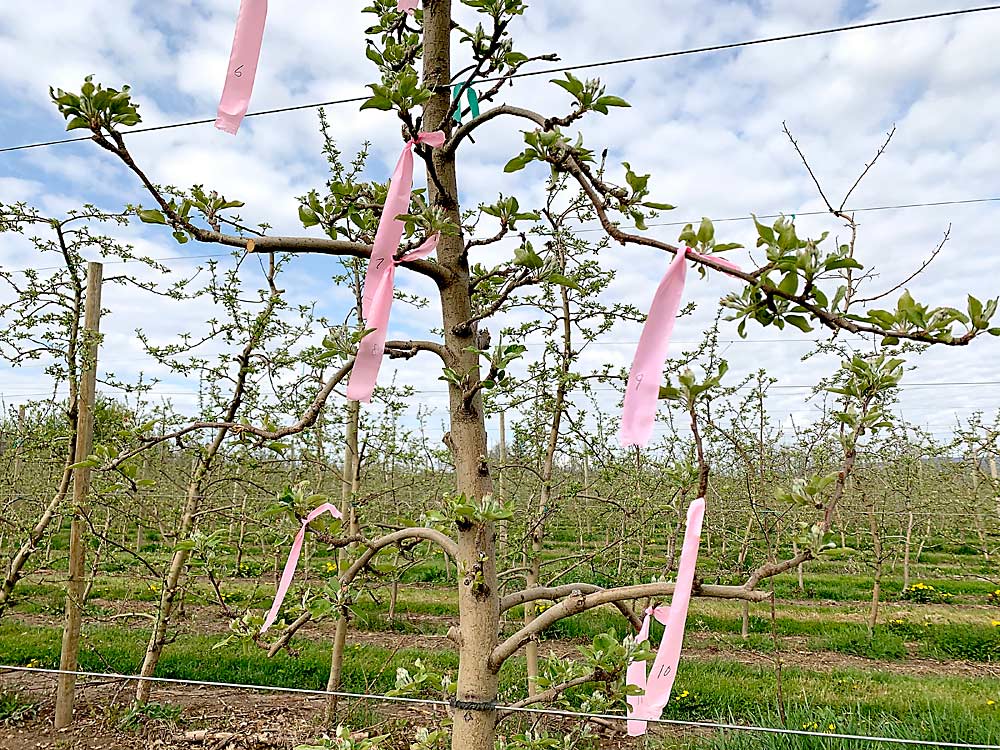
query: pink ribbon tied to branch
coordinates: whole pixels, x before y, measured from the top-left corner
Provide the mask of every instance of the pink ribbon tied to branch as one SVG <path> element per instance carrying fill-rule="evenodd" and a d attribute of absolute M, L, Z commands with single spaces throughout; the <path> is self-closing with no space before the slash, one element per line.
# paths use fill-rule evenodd
<path fill-rule="evenodd" d="M 414 15 L 416 9 L 419 4 L 419 0 L 397 0 L 397 11 L 406 13 L 410 15 Z"/>
<path fill-rule="evenodd" d="M 232 49 L 223 92 L 218 109 L 216 127 L 225 132 L 235 135 L 248 109 L 261 50 L 267 12 L 267 0 L 241 0 Z"/>
<path fill-rule="evenodd" d="M 648 639 L 652 615 L 666 627 L 648 679 L 645 662 L 635 660 L 628 666 L 626 676 L 627 684 L 644 690 L 643 695 L 628 696 L 627 731 L 631 737 L 645 734 L 648 720 L 658 720 L 669 700 L 679 662 L 687 614 L 692 590 L 705 509 L 705 500 L 699 497 L 691 505 L 687 514 L 687 521 L 677 578 L 670 607 L 648 608 L 636 641 L 643 642 Z"/>
<path fill-rule="evenodd" d="M 623 447 L 644 446 L 648 443 L 653 429 L 661 381 L 674 326 L 684 291 L 687 259 L 708 260 L 738 271 L 738 266 L 716 256 L 708 257 L 687 248 L 676 252 L 654 295 L 636 350 L 625 393 L 620 438 Z"/>
<path fill-rule="evenodd" d="M 337 519 L 343 518 L 341 512 L 333 505 L 329 503 L 324 503 L 310 512 L 303 521 L 301 527 L 294 540 L 276 592 L 272 606 L 266 617 L 260 632 L 265 633 L 276 620 L 282 603 L 287 593 L 294 575 L 304 542 L 305 534 L 309 524 L 324 513 L 329 513 Z"/>
<path fill-rule="evenodd" d="M 370 402 L 381 365 L 394 293 L 394 275 L 396 264 L 428 257 L 436 249 L 440 233 L 433 234 L 419 247 L 398 260 L 394 257 L 403 236 L 404 222 L 396 217 L 408 213 L 413 181 L 414 148 L 419 142 L 436 148 L 444 144 L 445 134 L 441 131 L 419 133 L 417 138 L 407 142 L 394 170 L 381 216 L 366 273 L 362 297 L 362 318 L 367 329 L 373 329 L 359 343 L 358 353 L 349 380 L 347 394 L 349 399 L 365 402 Z"/>

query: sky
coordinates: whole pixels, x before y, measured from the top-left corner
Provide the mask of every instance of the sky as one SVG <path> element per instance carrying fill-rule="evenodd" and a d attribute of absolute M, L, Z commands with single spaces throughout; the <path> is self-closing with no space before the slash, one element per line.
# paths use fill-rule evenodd
<path fill-rule="evenodd" d="M 849 200 L 852 209 L 1000 197 L 1000 56 L 995 54 L 1000 12 L 989 12 L 711 53 L 605 67 L 592 72 L 633 106 L 586 119 L 579 127 L 591 149 L 609 148 L 609 165 L 630 162 L 639 173 L 651 173 L 652 198 L 678 206 L 660 222 L 798 213 L 799 235 L 845 237 L 843 223 L 830 216 L 802 216 L 824 205 L 781 127 L 787 121 L 831 200 L 838 203 L 895 125 L 893 142 Z M 146 126 L 214 117 L 231 44 L 238 1 L 34 0 L 29 14 L 9 3 L 0 5 L 0 59 L 14 62 L 0 66 L 0 147 L 62 138 L 64 123 L 48 99 L 48 86 L 77 89 L 87 73 L 109 86 L 131 85 Z M 977 5 L 963 0 L 828 0 L 626 0 L 613 6 L 596 0 L 535 0 L 511 28 L 516 48 L 530 55 L 555 52 L 569 65 L 785 34 Z M 322 185 L 326 174 L 315 110 L 305 110 L 248 119 L 235 138 L 205 125 L 134 135 L 127 141 L 136 159 L 157 184 L 200 184 L 247 202 L 241 213 L 247 224 L 270 223 L 274 234 L 310 233 L 298 224 L 296 197 Z M 1000 201 L 859 213 L 858 258 L 879 270 L 870 292 L 900 283 L 932 252 L 950 226 L 950 237 L 935 263 L 907 286 L 921 302 L 964 308 L 967 293 L 984 299 L 999 293 L 1000 259 L 996 227 Z M 376 72 L 364 55 L 365 0 L 287 1 L 271 7 L 250 111 L 360 96 Z M 26 201 L 55 214 L 87 202 L 109 209 L 150 200 L 122 166 L 90 142 L 0 154 L 0 202 Z M 955 424 L 977 410 L 995 415 L 1000 394 L 1000 339 L 987 337 L 966 348 L 936 347 L 911 359 L 898 407 L 906 419 L 945 439 Z M 102 368 L 128 379 L 142 371 L 162 379 L 155 394 L 192 409 L 196 385 L 161 370 L 145 356 L 133 332 L 139 326 L 158 344 L 201 326 L 212 313 L 201 303 L 169 303 L 126 288 L 106 289 Z M 813 342 L 799 332 L 749 326 L 746 341 L 728 324 L 720 333 L 733 382 L 762 366 L 779 381 L 768 402 L 775 419 L 803 423 L 816 415 L 808 388 L 838 367 L 833 355 L 801 360 Z M 460 200 L 467 207 L 502 193 L 518 195 L 522 208 L 538 204 L 547 172 L 540 164 L 507 176 L 502 166 L 523 148 L 520 123 L 497 117 L 459 155 Z M 393 114 L 360 110 L 352 103 L 328 109 L 332 133 L 346 155 L 371 142 L 368 178 L 386 180 L 402 146 Z M 338 267 L 333 258 L 299 257 L 290 263 L 283 283 L 293 301 L 311 303 L 333 320 L 341 318 L 348 295 L 329 280 Z M 646 307 L 669 259 L 651 248 L 610 249 L 615 278 L 606 296 Z M 117 233 L 139 251 L 168 261 L 179 277 L 224 248 L 193 243 L 179 247 L 162 228 L 136 224 Z M 698 304 L 695 314 L 678 321 L 672 353 L 691 347 L 717 313 L 717 300 L 733 286 L 723 278 L 690 275 L 686 298 Z M 542 77 L 522 79 L 502 93 L 504 101 L 558 116 L 570 108 L 569 96 Z M 411 384 L 440 425 L 447 397 L 430 358 L 400 369 L 396 382 Z M 589 351 L 585 365 L 628 366 L 641 328 L 624 321 Z M 0 368 L 0 396 L 6 408 L 41 396 L 39 368 Z M 437 305 L 417 310 L 397 303 L 389 337 L 422 336 L 440 324 Z M 11 270 L 40 266 L 25 239 L 0 235 L 0 264 Z M 733 220 L 716 225 L 720 240 L 754 245 L 753 223 Z M 396 284 L 409 292 L 431 294 L 428 280 L 399 272 Z M 650 226 L 649 235 L 675 242 L 679 226 Z M 507 245 L 482 249 L 483 263 L 514 250 Z M 613 415 L 618 396 L 609 391 L 604 409 Z M 391 380 L 397 363 L 386 361 L 381 378 Z M 496 436 L 496 415 L 488 415 L 491 436 Z M 731 258 L 751 266 L 745 251 Z"/>

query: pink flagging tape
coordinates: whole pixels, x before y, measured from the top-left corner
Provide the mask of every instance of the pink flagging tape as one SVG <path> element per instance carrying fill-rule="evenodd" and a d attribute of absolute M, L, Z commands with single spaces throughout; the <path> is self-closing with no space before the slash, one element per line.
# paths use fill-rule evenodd
<path fill-rule="evenodd" d="M 671 338 L 684 290 L 687 258 L 702 259 L 707 257 L 688 248 L 677 252 L 657 288 L 636 350 L 625 393 L 620 436 L 622 447 L 646 446 L 651 436 L 654 424 L 661 381 Z M 712 261 L 739 271 L 737 266 L 716 256 L 711 256 Z"/>
<path fill-rule="evenodd" d="M 266 632 L 276 620 L 278 613 L 292 581 L 301 552 L 307 527 L 314 520 L 324 513 L 329 513 L 336 518 L 342 518 L 341 512 L 333 505 L 329 503 L 324 503 L 313 510 L 306 516 L 292 544 L 286 564 L 279 582 L 274 601 L 261 629 L 261 633 Z"/>
<path fill-rule="evenodd" d="M 241 0 L 232 49 L 223 92 L 218 109 L 216 127 L 230 134 L 236 134 L 248 109 L 261 50 L 267 12 L 267 0 Z"/>
<path fill-rule="evenodd" d="M 394 277 L 396 264 L 427 257 L 436 250 L 439 234 L 432 235 L 420 246 L 397 261 L 395 256 L 402 238 L 404 223 L 395 217 L 406 214 L 409 209 L 413 178 L 413 149 L 419 142 L 436 148 L 443 144 L 445 135 L 440 131 L 419 134 L 417 139 L 407 142 L 394 170 L 376 234 L 362 292 L 362 315 L 366 329 L 372 329 L 359 343 L 358 353 L 349 380 L 347 394 L 349 399 L 365 402 L 370 402 L 381 365 L 394 293 Z"/>
<path fill-rule="evenodd" d="M 658 607 L 647 610 L 638 638 L 641 642 L 648 639 L 651 615 L 666 626 L 652 669 L 647 677 L 645 662 L 632 662 L 627 669 L 627 683 L 645 691 L 642 695 L 628 697 L 627 731 L 630 736 L 638 736 L 646 733 L 646 720 L 658 720 L 669 700 L 678 667 L 687 615 L 691 596 L 705 510 L 705 499 L 697 498 L 689 508 L 676 584 L 669 608 Z"/>

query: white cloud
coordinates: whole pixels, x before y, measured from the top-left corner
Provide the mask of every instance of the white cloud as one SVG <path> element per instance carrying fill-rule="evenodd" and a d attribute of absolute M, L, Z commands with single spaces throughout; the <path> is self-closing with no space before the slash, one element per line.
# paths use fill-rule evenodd
<path fill-rule="evenodd" d="M 599 75 L 634 106 L 585 121 L 580 128 L 592 146 L 610 145 L 613 172 L 621 160 L 651 174 L 654 197 L 680 206 L 663 221 L 822 209 L 811 181 L 781 130 L 783 119 L 792 128 L 832 201 L 839 201 L 894 123 L 899 126 L 893 144 L 848 203 L 857 207 L 995 195 L 1000 153 L 992 144 L 1000 114 L 1000 58 L 993 54 L 1000 14 L 985 14 L 778 43 L 738 51 L 609 67 L 578 75 Z M 47 101 L 47 85 L 74 86 L 90 71 L 110 85 L 130 82 L 148 124 L 213 117 L 232 36 L 233 3 L 213 0 L 150 6 L 132 1 L 115 3 L 38 1 L 30 14 L 0 6 L 0 56 L 20 63 L 0 69 L 0 90 L 18 119 L 0 129 L 9 143 L 56 137 L 63 126 Z M 536 54 L 555 50 L 567 64 L 838 26 L 858 3 L 639 1 L 623 4 L 608 23 L 608 4 L 548 0 L 533 5 L 513 30 L 519 49 Z M 155 181 L 183 186 L 198 182 L 246 201 L 246 222 L 268 221 L 280 232 L 298 231 L 294 197 L 323 182 L 326 169 L 312 111 L 249 119 L 235 140 L 207 125 L 129 137 L 130 147 Z M 996 203 L 860 214 L 859 258 L 879 268 L 878 288 L 895 285 L 936 246 L 950 222 L 952 238 L 930 271 L 909 286 L 931 304 L 962 304 L 967 291 L 983 298 L 997 293 Z M 362 4 L 291 1 L 272 7 L 251 110 L 360 95 L 373 72 L 364 55 Z M 0 177 L 0 200 L 30 199 L 55 212 L 90 199 L 105 206 L 148 200 L 134 178 L 90 143 L 0 156 L 12 170 Z M 501 174 L 502 165 L 521 148 L 522 121 L 499 119 L 484 127 L 460 154 L 461 197 L 466 206 L 516 191 L 525 207 L 540 197 L 546 170 L 532 167 L 516 175 Z M 837 365 L 830 357 L 799 362 L 804 343 L 771 343 L 780 333 L 750 328 L 750 337 L 770 343 L 733 343 L 725 351 L 737 375 L 764 365 L 786 384 L 808 384 Z M 395 118 L 349 105 L 329 108 L 332 130 L 347 155 L 371 140 L 370 175 L 385 180 L 400 150 Z M 125 290 L 116 293 L 109 325 L 117 350 L 131 354 L 130 331 L 138 322 L 164 338 L 203 322 L 205 310 L 196 306 L 149 314 L 151 303 Z M 994 338 L 963 351 L 935 349 L 917 358 L 916 382 L 995 380 L 1000 344 Z M 646 305 L 668 259 L 652 250 L 612 248 L 608 253 L 617 276 L 608 297 Z M 940 425 L 974 408 L 995 408 L 997 390 L 942 389 L 929 401 L 926 389 L 904 391 L 903 407 L 908 416 Z M 314 299 L 334 319 L 345 295 L 325 286 L 336 265 L 332 259 L 302 258 L 293 263 L 288 277 L 297 299 Z M 730 282 L 715 278 L 702 282 L 692 275 L 687 296 L 700 304 L 698 314 L 678 325 L 677 342 L 697 339 Z M 542 76 L 504 90 L 504 99 L 548 113 L 564 111 L 569 99 Z M 175 247 L 167 235 L 144 227 L 126 235 L 159 257 L 220 252 L 219 247 Z M 639 326 L 623 324 L 587 357 L 627 364 Z M 931 0 L 872 1 L 856 21 L 939 11 Z M 438 324 L 436 306 L 417 311 L 396 305 L 391 335 L 416 334 Z M 420 360 L 399 367 L 401 380 L 426 391 L 440 392 L 436 366 Z M 806 412 L 797 390 L 775 393 L 775 413 Z M 841 223 L 828 217 L 800 217 L 800 227 L 845 236 Z M 720 223 L 718 233 L 753 246 L 751 223 Z M 22 245 L 0 244 L 4 266 L 32 262 Z M 399 273 L 401 287 L 430 295 L 430 284 Z M 473 258 L 487 263 L 511 249 L 489 246 Z M 675 239 L 678 227 L 653 228 L 664 239 Z M 0 388 L 12 391 L 14 380 L 2 373 Z M 51 40 L 88 40 L 64 44 L 53 54 Z M 387 361 L 386 378 L 399 366 Z"/>

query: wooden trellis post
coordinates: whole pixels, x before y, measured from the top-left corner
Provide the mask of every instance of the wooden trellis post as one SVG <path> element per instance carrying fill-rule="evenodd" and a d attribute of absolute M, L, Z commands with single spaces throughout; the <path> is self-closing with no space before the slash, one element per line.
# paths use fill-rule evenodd
<path fill-rule="evenodd" d="M 66 594 L 65 620 L 60 661 L 60 670 L 72 672 L 77 670 L 80 642 L 83 599 L 85 584 L 85 545 L 82 537 L 87 495 L 90 487 L 90 469 L 86 467 L 73 468 L 73 515 L 70 533 L 69 556 L 69 572 Z M 101 297 L 102 267 L 101 263 L 89 262 L 87 268 L 83 348 L 83 360 L 78 401 L 77 436 L 74 461 L 78 464 L 84 461 L 92 454 Z M 54 725 L 57 730 L 67 726 L 72 722 L 76 676 L 71 674 L 59 674 Z"/>

